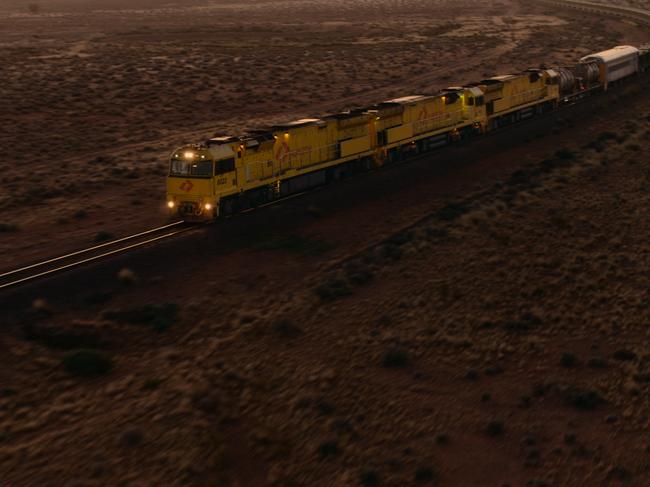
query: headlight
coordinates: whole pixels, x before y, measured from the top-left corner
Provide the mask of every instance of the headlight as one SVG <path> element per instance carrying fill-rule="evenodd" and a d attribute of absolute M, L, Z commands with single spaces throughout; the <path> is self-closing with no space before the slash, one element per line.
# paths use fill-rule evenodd
<path fill-rule="evenodd" d="M 208 211 L 212 209 L 212 205 L 208 203 L 204 205 L 204 209 Z"/>
<path fill-rule="evenodd" d="M 170 209 L 174 208 L 175 204 L 173 201 L 168 201 L 167 205 Z"/>

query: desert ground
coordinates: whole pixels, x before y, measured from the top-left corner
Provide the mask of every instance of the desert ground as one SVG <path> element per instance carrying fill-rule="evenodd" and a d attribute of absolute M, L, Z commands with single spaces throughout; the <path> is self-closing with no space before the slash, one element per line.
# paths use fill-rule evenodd
<path fill-rule="evenodd" d="M 650 253 L 645 236 L 649 200 L 650 99 L 638 85 L 597 103 L 597 114 L 587 105 L 579 118 L 562 117 L 512 148 L 481 156 L 484 147 L 498 147 L 511 135 L 441 154 L 447 168 L 437 169 L 423 161 L 373 174 L 217 228 L 150 257 L 105 264 L 90 283 L 86 274 L 6 298 L 15 309 L 1 336 L 0 461 L 7 485 L 347 485 L 545 486 L 647 485 L 649 445 L 647 290 Z M 378 188 L 385 196 L 360 198 L 359 189 Z M 78 348 L 93 356 L 91 368 L 80 364 Z M 391 190 L 397 177 L 408 187 Z M 641 115 L 633 122 L 627 115 L 632 108 Z M 161 259 L 184 256 L 161 267 Z M 117 273 L 126 265 L 131 274 Z"/>
<path fill-rule="evenodd" d="M 0 484 L 11 486 L 79 485 L 304 486 L 642 486 L 650 484 L 650 421 L 647 308 L 650 252 L 645 232 L 649 203 L 650 98 L 644 84 L 633 83 L 569 112 L 462 147 L 442 151 L 435 161 L 421 160 L 355 178 L 292 201 L 211 226 L 173 242 L 0 297 Z M 507 1 L 257 2 L 121 2 L 41 1 L 36 12 L 11 0 L 0 5 L 0 39 L 7 83 L 0 86 L 6 117 L 0 136 L 5 144 L 0 208 L 2 268 L 89 244 L 101 230 L 118 236 L 161 223 L 166 153 L 176 144 L 260 123 L 325 112 L 540 64 L 562 63 L 617 43 L 639 43 L 646 34 L 637 26 Z M 440 12 L 453 8 L 461 14 L 441 20 Z"/>

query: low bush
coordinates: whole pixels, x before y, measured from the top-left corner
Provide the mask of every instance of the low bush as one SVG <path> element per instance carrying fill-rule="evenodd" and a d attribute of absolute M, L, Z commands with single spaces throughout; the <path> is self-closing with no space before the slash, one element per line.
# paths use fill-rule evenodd
<path fill-rule="evenodd" d="M 495 437 L 502 436 L 504 432 L 504 426 L 503 422 L 499 421 L 492 421 L 487 424 L 486 431 L 487 435 L 491 437 Z"/>
<path fill-rule="evenodd" d="M 9 223 L 0 223 L 0 233 L 3 233 L 14 232 L 18 230 L 18 225 Z"/>
<path fill-rule="evenodd" d="M 613 353 L 613 358 L 617 360 L 624 361 L 632 361 L 636 359 L 637 357 L 636 353 L 632 351 L 625 349 L 621 349 L 616 351 Z"/>
<path fill-rule="evenodd" d="M 153 379 L 149 379 L 145 381 L 142 387 L 143 390 L 149 390 L 149 391 L 157 389 L 163 382 L 163 380 L 161 379 L 155 378 Z"/>
<path fill-rule="evenodd" d="M 557 151 L 556 151 L 555 155 L 558 159 L 567 160 L 571 160 L 576 158 L 576 154 L 570 149 L 566 148 L 562 148 Z"/>
<path fill-rule="evenodd" d="M 374 487 L 380 485 L 380 480 L 379 476 L 376 471 L 372 470 L 366 470 L 361 473 L 360 478 L 361 485 L 364 487 Z"/>
<path fill-rule="evenodd" d="M 381 247 L 381 253 L 382 257 L 389 260 L 396 261 L 401 258 L 403 252 L 399 245 L 393 243 L 387 242 Z"/>
<path fill-rule="evenodd" d="M 325 458 L 334 456 L 340 454 L 340 450 L 337 440 L 330 440 L 324 442 L 320 444 L 318 448 L 318 452 L 321 458 Z"/>
<path fill-rule="evenodd" d="M 414 478 L 415 482 L 420 483 L 426 482 L 430 482 L 434 478 L 434 474 L 433 469 L 427 466 L 421 466 L 415 471 Z"/>
<path fill-rule="evenodd" d="M 273 330 L 275 334 L 283 338 L 290 339 L 296 338 L 303 334 L 303 330 L 288 319 L 281 319 L 273 324 Z"/>
<path fill-rule="evenodd" d="M 574 386 L 567 388 L 564 392 L 564 399 L 566 404 L 583 411 L 592 410 L 604 402 L 603 398 L 597 390 Z"/>
<path fill-rule="evenodd" d="M 314 289 L 315 294 L 320 297 L 324 301 L 331 301 L 350 295 L 351 291 L 349 284 L 344 279 L 332 277 L 328 279 Z"/>
<path fill-rule="evenodd" d="M 527 332 L 541 324 L 541 319 L 532 313 L 528 312 L 522 314 L 520 318 L 515 320 L 509 320 L 503 323 L 503 327 L 505 331 L 512 332 Z"/>
<path fill-rule="evenodd" d="M 101 231 L 96 234 L 94 238 L 94 242 L 101 243 L 99 242 L 104 242 L 110 240 L 111 240 L 115 237 L 110 233 L 105 231 Z"/>
<path fill-rule="evenodd" d="M 382 360 L 382 366 L 388 368 L 398 368 L 403 367 L 409 364 L 410 360 L 408 352 L 401 348 L 397 347 L 388 351 L 383 355 Z"/>
<path fill-rule="evenodd" d="M 610 131 L 607 131 L 600 133 L 597 140 L 601 141 L 605 141 L 614 140 L 618 138 L 618 134 L 614 132 Z"/>
<path fill-rule="evenodd" d="M 374 279 L 374 273 L 369 266 L 369 265 L 362 261 L 356 260 L 347 263 L 345 267 L 346 276 L 349 282 L 355 285 L 362 285 L 368 283 Z"/>
<path fill-rule="evenodd" d="M 593 357 L 588 360 L 587 365 L 592 368 L 596 368 L 600 369 L 605 368 L 607 367 L 607 363 L 606 360 L 601 357 Z"/>
<path fill-rule="evenodd" d="M 438 433 L 440 434 L 436 435 L 435 440 L 438 445 L 448 445 L 451 441 L 450 436 L 446 433 Z"/>
<path fill-rule="evenodd" d="M 573 367 L 577 364 L 577 360 L 576 356 L 572 353 L 563 353 L 560 360 L 560 364 L 564 367 L 569 368 Z"/>
<path fill-rule="evenodd" d="M 63 357 L 62 362 L 65 368 L 70 374 L 82 377 L 93 377 L 102 375 L 108 373 L 112 367 L 112 360 L 105 354 L 95 350 L 83 349 L 77 351 L 68 353 Z"/>

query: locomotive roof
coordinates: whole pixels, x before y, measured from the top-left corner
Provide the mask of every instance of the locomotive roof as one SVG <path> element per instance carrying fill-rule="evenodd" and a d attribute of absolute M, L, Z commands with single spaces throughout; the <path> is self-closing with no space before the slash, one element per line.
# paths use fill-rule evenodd
<path fill-rule="evenodd" d="M 322 117 L 323 120 L 344 120 L 361 116 L 365 114 L 366 108 L 354 108 L 347 111 L 331 114 Z"/>
<path fill-rule="evenodd" d="M 235 136 L 219 136 L 208 139 L 205 143 L 208 147 L 212 145 L 221 145 L 231 143 L 236 141 L 240 139 L 239 138 Z"/>
<path fill-rule="evenodd" d="M 419 101 L 428 97 L 424 95 L 409 95 L 411 96 L 406 96 L 389 100 L 383 103 L 386 103 L 407 104 L 412 102 Z"/>
<path fill-rule="evenodd" d="M 297 120 L 279 124 L 272 126 L 272 129 L 280 130 L 284 129 L 295 128 L 310 125 L 315 125 L 324 123 L 323 119 L 313 118 L 305 118 Z"/>
<path fill-rule="evenodd" d="M 605 63 L 611 62 L 627 56 L 636 54 L 638 55 L 639 51 L 636 47 L 623 45 L 624 46 L 617 46 L 611 49 L 588 55 L 581 58 L 580 62 L 595 60 Z"/>

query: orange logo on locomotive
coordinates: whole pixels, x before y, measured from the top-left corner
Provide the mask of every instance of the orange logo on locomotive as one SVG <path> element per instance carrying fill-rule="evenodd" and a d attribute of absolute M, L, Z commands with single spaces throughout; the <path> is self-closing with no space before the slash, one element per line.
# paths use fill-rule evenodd
<path fill-rule="evenodd" d="M 183 182 L 179 187 L 181 190 L 189 193 L 192 189 L 194 186 L 194 185 L 191 181 L 187 180 Z"/>
<path fill-rule="evenodd" d="M 414 130 L 418 132 L 426 129 L 429 118 L 428 110 L 425 104 L 418 113 L 417 117 L 417 121 L 414 122 Z"/>
<path fill-rule="evenodd" d="M 275 156 L 276 160 L 280 161 L 278 162 L 283 162 L 284 160 L 288 155 L 290 151 L 289 145 L 286 141 L 282 141 L 280 146 L 277 150 Z"/>

